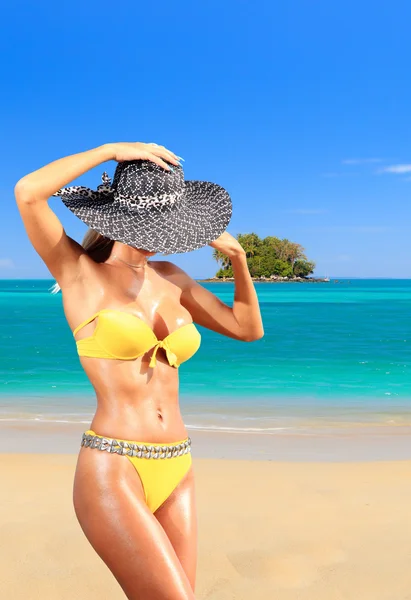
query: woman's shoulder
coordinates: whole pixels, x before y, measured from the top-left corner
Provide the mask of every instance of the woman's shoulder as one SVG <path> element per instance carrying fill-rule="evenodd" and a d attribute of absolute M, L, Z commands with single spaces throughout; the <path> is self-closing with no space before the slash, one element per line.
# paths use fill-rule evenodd
<path fill-rule="evenodd" d="M 149 262 L 151 266 L 152 266 L 158 270 L 162 270 L 164 272 L 168 272 L 173 273 L 179 271 L 183 271 L 172 262 L 167 260 L 150 260 Z"/>
<path fill-rule="evenodd" d="M 194 281 L 185 271 L 172 262 L 167 260 L 159 260 L 155 261 L 150 261 L 150 264 L 159 272 L 164 276 L 170 279 L 174 283 L 183 289 Z"/>

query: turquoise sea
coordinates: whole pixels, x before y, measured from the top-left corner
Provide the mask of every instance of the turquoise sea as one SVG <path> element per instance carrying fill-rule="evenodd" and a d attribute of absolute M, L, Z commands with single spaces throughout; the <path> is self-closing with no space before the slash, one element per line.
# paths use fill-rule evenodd
<path fill-rule="evenodd" d="M 402 424 L 411 422 L 411 280 L 332 280 L 328 283 L 308 283 L 256 284 L 265 328 L 265 338 L 252 343 L 238 342 L 200 327 L 202 347 L 195 357 L 180 367 L 180 390 L 182 411 L 187 425 L 193 428 L 238 431 L 272 432 L 285 429 L 302 429 L 318 423 L 352 423 Z M 63 315 L 61 294 L 54 296 L 48 292 L 53 280 L 0 280 L 0 419 L 8 421 L 80 421 L 89 424 L 94 408 L 93 391 L 80 365 L 72 335 Z M 233 304 L 234 285 L 229 283 L 204 284 L 228 304 Z"/>

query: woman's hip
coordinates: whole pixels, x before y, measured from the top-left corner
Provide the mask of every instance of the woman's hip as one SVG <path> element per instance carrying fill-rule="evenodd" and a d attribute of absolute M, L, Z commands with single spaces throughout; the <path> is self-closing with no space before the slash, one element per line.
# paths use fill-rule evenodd
<path fill-rule="evenodd" d="M 191 441 L 190 437 L 172 442 L 163 443 L 120 439 L 102 436 L 92 430 L 88 430 L 82 435 L 81 446 L 81 454 L 86 453 L 93 449 L 96 455 L 93 461 L 96 471 L 104 471 L 109 467 L 106 460 L 104 466 L 97 459 L 97 454 L 105 454 L 109 460 L 107 453 L 120 455 L 126 458 L 133 465 L 135 474 L 140 481 L 146 503 L 153 513 L 163 504 L 189 472 L 192 463 L 191 450 Z M 118 470 L 121 466 L 118 461 L 113 461 L 112 469 Z M 112 475 L 108 480 L 113 482 Z"/>

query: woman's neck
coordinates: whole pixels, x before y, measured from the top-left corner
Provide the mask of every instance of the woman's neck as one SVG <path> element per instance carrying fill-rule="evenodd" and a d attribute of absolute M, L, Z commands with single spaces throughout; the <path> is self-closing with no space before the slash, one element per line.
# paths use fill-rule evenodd
<path fill-rule="evenodd" d="M 148 258 L 154 255 L 156 253 L 140 249 L 135 248 L 129 245 L 124 244 L 118 241 L 114 242 L 112 250 L 110 255 L 110 259 L 119 260 L 131 266 L 144 266 L 147 262 Z"/>

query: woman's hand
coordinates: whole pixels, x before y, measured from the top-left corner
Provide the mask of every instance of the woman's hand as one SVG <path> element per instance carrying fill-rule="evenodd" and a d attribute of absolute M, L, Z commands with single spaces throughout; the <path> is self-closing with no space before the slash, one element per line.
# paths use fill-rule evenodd
<path fill-rule="evenodd" d="M 119 162 L 137 160 L 148 160 L 154 162 L 164 169 L 169 171 L 170 167 L 168 163 L 178 166 L 180 158 L 172 152 L 162 146 L 153 143 L 131 142 L 121 142 L 119 143 L 112 143 L 106 145 L 110 150 L 113 159 Z"/>
<path fill-rule="evenodd" d="M 227 231 L 222 234 L 215 240 L 208 245 L 218 250 L 224 254 L 229 257 L 245 255 L 245 251 L 237 240 L 230 234 Z"/>

